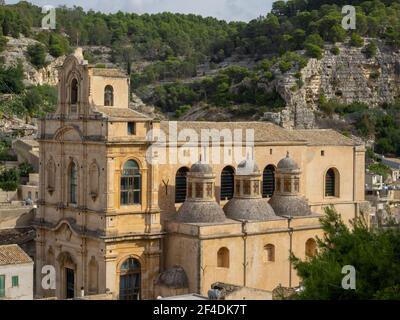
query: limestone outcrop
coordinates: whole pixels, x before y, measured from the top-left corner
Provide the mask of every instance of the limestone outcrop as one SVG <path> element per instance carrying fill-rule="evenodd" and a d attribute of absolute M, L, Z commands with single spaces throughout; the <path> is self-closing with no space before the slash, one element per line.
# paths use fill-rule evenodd
<path fill-rule="evenodd" d="M 310 128 L 315 127 L 315 114 L 320 96 L 324 95 L 327 100 L 336 99 L 342 103 L 350 103 L 356 101 L 362 102 L 374 107 L 393 101 L 400 93 L 399 81 L 400 77 L 400 52 L 384 46 L 382 43 L 378 43 L 378 49 L 374 58 L 367 58 L 363 52 L 363 48 L 357 48 L 351 47 L 346 44 L 335 44 L 341 50 L 337 56 L 330 52 L 331 46 L 326 46 L 322 60 L 310 59 L 306 67 L 301 70 L 301 82 L 295 76 L 296 71 L 278 75 L 272 84 L 286 102 L 286 108 L 278 113 L 265 112 L 263 119 L 274 122 L 286 128 Z M 303 84 L 299 89 L 299 82 Z M 365 44 L 370 40 L 366 39 Z"/>

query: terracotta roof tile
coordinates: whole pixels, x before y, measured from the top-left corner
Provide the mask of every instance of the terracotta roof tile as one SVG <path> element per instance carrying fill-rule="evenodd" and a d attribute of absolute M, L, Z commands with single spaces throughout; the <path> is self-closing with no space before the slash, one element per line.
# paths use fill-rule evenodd
<path fill-rule="evenodd" d="M 23 263 L 33 263 L 32 259 L 17 245 L 15 244 L 11 244 L 13 245 L 6 245 L 0 246 L 0 265 L 25 264 Z"/>

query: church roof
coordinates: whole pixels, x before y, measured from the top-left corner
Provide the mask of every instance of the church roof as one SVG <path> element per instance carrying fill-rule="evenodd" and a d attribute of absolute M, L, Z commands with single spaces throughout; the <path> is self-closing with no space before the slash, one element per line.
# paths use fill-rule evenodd
<path fill-rule="evenodd" d="M 336 145 L 351 146 L 357 145 L 357 143 L 352 139 L 334 130 L 330 129 L 304 129 L 300 130 L 293 130 L 293 132 L 296 137 L 307 141 L 309 145 L 322 146 Z"/>
<path fill-rule="evenodd" d="M 254 129 L 254 138 L 255 142 L 268 142 L 272 143 L 279 142 L 288 142 L 307 145 L 322 145 L 320 146 L 330 145 L 337 146 L 335 145 L 353 146 L 357 144 L 354 140 L 343 135 L 333 130 L 329 129 L 295 130 L 289 130 L 268 122 L 217 122 L 195 121 L 177 121 L 177 128 L 178 132 L 184 129 L 191 129 L 200 135 L 202 130 L 207 130 L 215 129 L 220 130 L 227 129 L 232 131 L 236 129 L 242 130 L 242 138 L 244 142 L 246 139 L 246 129 Z M 167 136 L 169 133 L 169 121 L 161 121 L 160 127 Z M 220 132 L 212 133 L 211 131 L 212 136 L 219 137 Z M 186 142 L 185 137 L 182 137 L 182 142 Z"/>
<path fill-rule="evenodd" d="M 12 265 L 29 263 L 33 263 L 32 259 L 17 245 L 16 244 L 12 244 L 10 245 L 6 245 L 0 246 L 0 265 Z"/>
<path fill-rule="evenodd" d="M 127 75 L 125 74 L 121 71 L 117 69 L 98 68 L 93 68 L 93 75 L 96 76 L 110 77 L 119 78 L 127 78 Z"/>
<path fill-rule="evenodd" d="M 95 111 L 99 112 L 106 116 L 107 117 L 114 118 L 114 120 L 119 120 L 117 119 L 126 120 L 150 120 L 152 119 L 143 114 L 129 108 L 109 107 L 105 107 L 95 106 Z"/>

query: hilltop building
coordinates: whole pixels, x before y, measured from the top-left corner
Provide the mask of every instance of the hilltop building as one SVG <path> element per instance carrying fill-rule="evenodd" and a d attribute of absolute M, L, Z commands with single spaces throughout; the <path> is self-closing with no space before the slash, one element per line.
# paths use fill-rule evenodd
<path fill-rule="evenodd" d="M 364 171 L 365 147 L 332 130 L 286 130 L 267 122 L 168 122 L 150 118 L 129 108 L 129 79 L 118 70 L 94 68 L 84 60 L 80 49 L 59 68 L 58 109 L 41 121 L 39 132 L 40 167 L 39 206 L 35 222 L 37 231 L 36 246 L 36 283 L 41 283 L 43 265 L 54 265 L 56 270 L 56 291 L 44 290 L 38 286 L 37 297 L 56 296 L 60 298 L 72 298 L 80 295 L 82 287 L 86 295 L 112 292 L 121 299 L 148 299 L 193 293 L 206 296 L 213 283 L 219 282 L 262 290 L 271 291 L 279 285 L 296 286 L 299 280 L 289 261 L 289 251 L 301 258 L 314 255 L 316 248 L 316 236 L 322 236 L 319 220 L 326 206 L 334 205 L 346 221 L 360 214 L 360 207 L 364 202 Z M 200 135 L 206 129 L 215 136 L 225 158 L 234 155 L 238 140 L 221 139 L 217 133 L 253 129 L 255 143 L 250 147 L 240 146 L 241 157 L 215 163 L 210 156 L 216 145 L 187 145 L 187 135 Z M 176 159 L 192 158 L 185 166 L 173 159 L 177 153 Z"/>

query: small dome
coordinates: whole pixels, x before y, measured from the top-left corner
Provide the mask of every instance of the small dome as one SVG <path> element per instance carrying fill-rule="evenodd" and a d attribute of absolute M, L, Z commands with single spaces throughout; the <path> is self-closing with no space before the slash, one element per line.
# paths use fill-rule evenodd
<path fill-rule="evenodd" d="M 274 194 L 270 199 L 269 203 L 274 210 L 276 215 L 281 216 L 285 215 L 286 216 L 306 216 L 311 215 L 311 211 L 307 201 L 304 197 L 295 195 L 284 196 L 276 195 Z"/>
<path fill-rule="evenodd" d="M 177 289 L 188 288 L 188 279 L 185 270 L 180 266 L 174 266 L 168 269 L 167 269 L 160 274 L 159 275 L 155 284 L 165 286 L 169 288 Z"/>
<path fill-rule="evenodd" d="M 294 159 L 289 156 L 289 153 L 287 153 L 287 156 L 281 160 L 279 162 L 277 166 L 278 169 L 289 170 L 299 170 L 299 167 L 297 163 Z"/>
<path fill-rule="evenodd" d="M 191 170 L 190 168 L 190 173 L 198 173 L 209 174 L 213 174 L 213 170 L 211 166 L 208 164 L 200 161 L 192 165 Z"/>
<path fill-rule="evenodd" d="M 251 220 L 262 221 L 270 219 L 276 217 L 275 213 L 273 209 L 268 202 L 268 200 L 263 198 L 249 199 L 233 198 L 227 202 L 223 209 L 227 217 L 231 219 Z"/>
<path fill-rule="evenodd" d="M 260 173 L 260 171 L 258 165 L 252 160 L 245 160 L 239 163 L 236 175 L 245 175 L 256 174 Z"/>
<path fill-rule="evenodd" d="M 176 221 L 184 223 L 207 223 L 224 222 L 226 218 L 224 212 L 217 202 L 213 201 L 185 201 L 179 209 L 177 214 Z"/>

